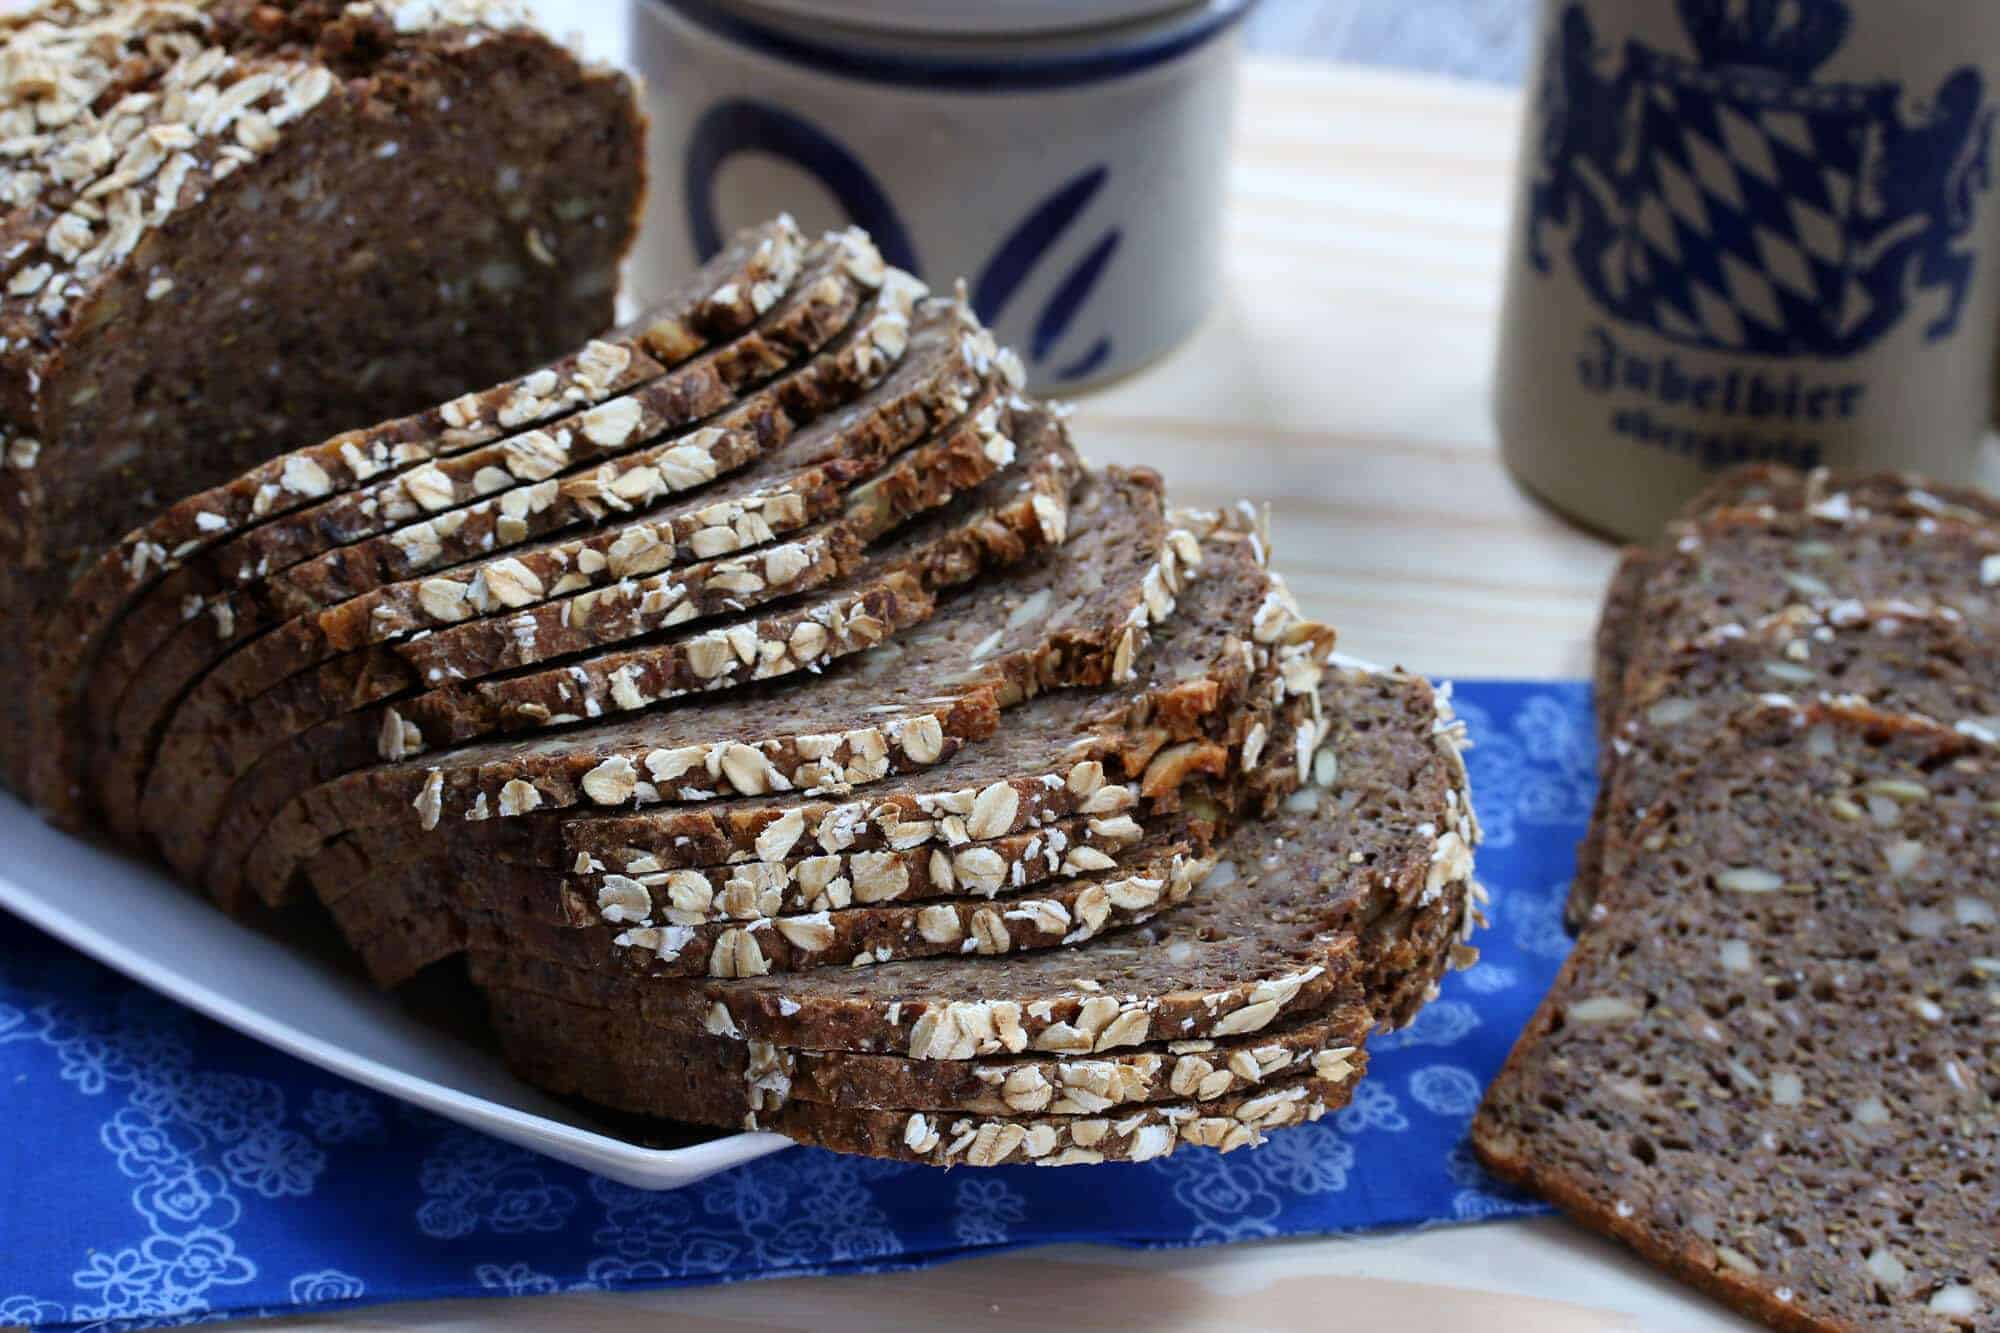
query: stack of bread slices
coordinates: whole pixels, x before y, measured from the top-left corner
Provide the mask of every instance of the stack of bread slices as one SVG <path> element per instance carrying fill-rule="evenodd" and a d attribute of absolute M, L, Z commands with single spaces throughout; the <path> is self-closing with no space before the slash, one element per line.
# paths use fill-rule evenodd
<path fill-rule="evenodd" d="M 854 231 L 809 238 L 784 218 L 742 233 L 636 322 L 493 387 L 290 452 L 237 442 L 239 469 L 149 498 L 134 530 L 83 555 L 33 617 L 37 679 L 10 751 L 25 757 L 14 779 L 56 817 L 101 827 L 164 861 L 232 913 L 317 901 L 381 985 L 452 963 L 478 984 L 511 1061 L 535 1084 L 628 1113 L 780 1132 L 834 1148 L 941 1164 L 1150 1159 L 1186 1143 L 1232 1149 L 1340 1106 L 1363 1071 L 1369 1034 L 1407 1021 L 1469 952 L 1476 831 L 1451 710 L 1423 680 L 1336 665 L 1331 630 L 1301 617 L 1276 574 L 1256 514 L 1176 509 L 1151 471 L 1086 466 L 1060 409 L 1023 396 L 1023 371 L 959 297 L 934 295 Z M 429 5 L 422 39 L 362 6 L 300 3 L 257 10 L 353 28 L 375 43 L 490 49 L 450 35 L 496 18 L 471 0 Z M 84 475 L 76 448 L 36 448 L 45 477 Z M 5 495 L 32 509 L 28 470 L 15 470 Z M 171 451 L 172 417 L 147 422 Z"/>
<path fill-rule="evenodd" d="M 1582 936 L 1559 981 L 1490 1091 L 1474 1126 L 1474 1145 L 1490 1165 L 1775 1328 L 1993 1329 L 2000 1314 L 1996 1181 L 2000 1177 L 2000 662 L 1994 640 L 2000 572 L 2000 503 L 1985 495 L 1892 476 L 1847 477 L 1752 468 L 1727 475 L 1673 527 L 1664 550 L 1628 552 L 1608 597 L 1599 638 L 1598 693 L 1605 779 L 1569 906 Z"/>
<path fill-rule="evenodd" d="M 90 652 L 73 691 L 41 700 L 64 780 L 115 833 L 158 854 L 229 909 L 314 895 L 383 985 L 462 956 L 516 1065 L 534 1082 L 618 1109 L 941 1163 L 1149 1159 L 1185 1142 L 1232 1148 L 1340 1105 L 1362 1068 L 1369 1032 L 1410 1018 L 1459 951 L 1473 913 L 1473 824 L 1451 712 L 1425 682 L 1333 665 L 1333 635 L 1292 606 L 1253 515 L 1176 510 L 1153 473 L 1083 465 L 1060 410 L 1023 397 L 1021 369 L 959 298 L 933 296 L 853 231 L 808 240 L 783 219 L 735 238 L 673 302 L 547 368 L 408 420 L 268 461 L 244 478 L 178 502 L 111 551 L 63 608 Z M 274 517 L 234 517 L 266 477 L 324 477 L 311 503 Z M 191 559 L 137 560 L 189 514 L 222 514 Z M 330 458 L 354 450 L 410 460 L 336 483 Z"/>

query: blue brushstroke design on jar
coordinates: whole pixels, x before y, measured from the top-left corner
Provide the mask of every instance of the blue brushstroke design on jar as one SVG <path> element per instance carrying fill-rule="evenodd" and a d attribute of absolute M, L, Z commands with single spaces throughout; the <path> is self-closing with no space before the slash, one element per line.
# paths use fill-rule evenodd
<path fill-rule="evenodd" d="M 1004 39 L 940 38 L 882 27 L 844 28 L 729 0 L 635 0 L 635 50 L 654 90 L 656 178 L 680 191 L 665 201 L 684 238 L 668 246 L 698 262 L 716 254 L 736 227 L 788 210 L 812 228 L 855 224 L 871 233 L 887 261 L 941 288 L 964 276 L 975 312 L 1024 357 L 1038 389 L 1067 388 L 1125 373 L 1163 354 L 1195 327 L 1216 289 L 1229 108 L 1234 105 L 1235 29 L 1255 0 L 1195 0 L 1140 22 Z M 667 269 L 663 253 L 656 291 L 689 260 Z"/>

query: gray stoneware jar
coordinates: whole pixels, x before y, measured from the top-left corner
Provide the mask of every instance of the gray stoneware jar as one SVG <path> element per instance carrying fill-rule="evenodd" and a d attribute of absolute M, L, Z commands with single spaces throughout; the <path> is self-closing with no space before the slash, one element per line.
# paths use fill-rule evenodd
<path fill-rule="evenodd" d="M 1026 360 L 1036 390 L 1071 391 L 1128 373 L 1163 355 L 1197 326 L 1215 296 L 1243 14 L 1254 0 L 1035 0 L 976 5 L 954 0 L 632 0 L 631 53 L 648 84 L 653 202 L 634 262 L 632 289 L 642 302 L 714 252 L 731 230 L 789 210 L 810 232 L 855 223 L 870 231 L 889 260 L 942 289 L 963 278 L 980 315 Z"/>

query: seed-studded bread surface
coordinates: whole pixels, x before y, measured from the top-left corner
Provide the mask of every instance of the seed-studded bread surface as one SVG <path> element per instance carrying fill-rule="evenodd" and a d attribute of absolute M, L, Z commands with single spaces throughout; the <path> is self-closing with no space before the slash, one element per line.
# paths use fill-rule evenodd
<path fill-rule="evenodd" d="M 1627 698 L 1663 673 L 1692 640 L 1706 634 L 1727 634 L 1785 610 L 1816 609 L 1859 617 L 1863 604 L 1895 604 L 1961 615 L 1978 635 L 1992 622 L 1991 580 L 2000 580 L 2000 562 L 1987 562 L 2000 540 L 2000 505 L 1976 492 L 1928 486 L 1918 478 L 1886 475 L 1859 476 L 1758 467 L 1730 472 L 1695 500 L 1671 532 L 1669 553 L 1628 552 L 1610 588 L 1598 632 L 1596 682 L 1601 779 L 1590 834 L 1578 853 L 1579 870 L 1565 912 L 1571 929 L 1581 928 L 1590 914 L 1610 825 L 1622 815 L 1609 807 L 1621 758 L 1616 743 L 1632 717 Z"/>
<path fill-rule="evenodd" d="M 1081 944 L 1117 927 L 1149 920 L 1186 899 L 1210 868 L 1204 835 L 1178 822 L 1149 836 L 1110 870 L 990 898 L 949 898 L 925 904 L 884 903 L 726 923 L 556 926 L 480 908 L 457 908 L 445 900 L 432 909 L 452 912 L 461 920 L 466 947 L 541 959 L 571 968 L 617 967 L 637 977 L 743 977 L 944 956 L 1018 954 Z M 352 922 L 345 915 L 366 910 L 373 900 L 350 896 L 334 916 L 366 963 L 374 963 L 365 930 L 376 921 Z M 395 985 L 404 979 L 372 968 L 379 983 Z"/>
<path fill-rule="evenodd" d="M 1479 1155 L 1501 1175 L 1540 1190 L 1584 1221 L 1776 1328 L 1987 1329 L 2000 1309 L 1993 1231 L 1995 1004 L 2000 966 L 2000 899 L 1994 894 L 2000 779 L 1992 746 L 1929 722 L 1844 705 L 1773 706 L 1665 790 L 1637 835 L 1640 849 L 1604 891 L 1608 913 L 1583 938 L 1486 1100 L 1473 1129 Z"/>
<path fill-rule="evenodd" d="M 1184 905 L 1152 924 L 1106 935 L 1088 948 L 1089 969 L 1079 982 L 1077 953 L 886 964 L 849 974 L 646 984 L 475 952 L 475 976 L 592 1003 L 629 1004 L 655 1025 L 767 1041 L 796 1048 L 890 1052 L 920 1059 L 957 1059 L 1030 1050 L 1081 1054 L 1155 1041 L 1258 1033 L 1283 1015 L 1309 1012 L 1323 1005 L 1352 969 L 1356 917 L 1443 896 L 1470 872 L 1472 827 L 1462 787 L 1455 729 L 1441 719 L 1434 694 L 1419 681 L 1342 675 L 1321 690 L 1332 741 L 1307 750 L 1316 774 L 1335 798 L 1288 804 L 1268 819 L 1246 823 L 1219 848 L 1220 863 Z M 1342 761 L 1356 764 L 1357 787 L 1341 786 Z M 1317 736 L 1323 724 L 1308 717 L 1302 725 Z"/>
<path fill-rule="evenodd" d="M 587 407 L 657 376 L 707 345 L 707 337 L 734 337 L 774 301 L 796 272 L 804 240 L 787 218 L 741 233 L 692 279 L 686 290 L 662 303 L 630 331 L 598 341 L 524 376 L 369 429 L 348 431 L 320 445 L 282 454 L 226 483 L 182 499 L 118 542 L 78 576 L 50 620 L 49 642 L 66 646 L 78 668 L 47 684 L 46 706 L 35 718 L 34 793 L 47 809 L 70 815 L 80 808 L 78 790 L 81 736 L 88 715 L 76 716 L 102 643 L 130 606 L 188 559 L 250 526 L 443 454 L 456 453 L 575 408 Z M 505 492 L 490 502 L 501 525 L 525 523 L 532 504 L 510 504 Z M 429 550 L 443 545 L 434 525 L 418 525 L 434 538 L 395 548 Z M 280 580 L 325 563 L 323 558 L 281 573 Z M 754 304 L 734 294 L 755 290 Z M 484 506 L 476 505 L 462 515 L 476 516 Z"/>
<path fill-rule="evenodd" d="M 230 676 L 242 695 L 322 657 L 323 640 L 311 623 L 293 619 L 267 576 L 319 553 L 395 529 L 432 512 L 429 524 L 495 492 L 532 495 L 551 483 L 533 480 L 556 463 L 623 449 L 716 412 L 734 401 L 737 390 L 811 355 L 839 332 L 862 302 L 863 287 L 844 271 L 858 266 L 873 281 L 882 273 L 866 239 L 841 233 L 817 244 L 795 289 L 744 336 L 655 381 L 544 429 L 434 462 L 355 491 L 332 496 L 307 510 L 254 528 L 236 540 L 199 554 L 132 608 L 108 641 L 94 671 L 91 693 L 115 701 L 94 731 L 91 774 L 114 830 L 135 833 L 134 805 L 163 729 L 186 690 L 235 646 L 265 636 L 234 656 Z M 672 449 L 702 457 L 698 480 L 746 461 L 771 445 L 770 431 L 726 432 L 713 438 L 700 431 Z M 895 300 L 896 348 L 901 349 L 912 294 L 905 283 L 879 300 Z M 774 412 L 749 413 L 759 427 L 780 419 Z"/>
<path fill-rule="evenodd" d="M 1078 464 L 1065 438 L 1043 418 L 1032 418 L 1025 433 L 993 404 L 948 427 L 936 447 L 922 446 L 867 486 L 897 485 L 893 497 L 849 500 L 858 516 L 833 518 L 792 539 L 739 555 L 714 557 L 641 578 L 628 566 L 609 584 L 535 603 L 533 589 L 551 592 L 517 559 L 508 571 L 513 583 L 452 582 L 438 597 L 459 623 L 411 637 L 397 635 L 299 674 L 247 702 L 231 701 L 231 666 L 282 635 L 273 635 L 223 665 L 181 707 L 148 782 L 145 825 L 171 863 L 183 864 L 178 846 L 205 843 L 217 808 L 237 778 L 286 742 L 318 727 L 308 747 L 328 761 L 377 746 L 379 759 L 393 759 L 418 747 L 405 733 L 423 725 L 424 700 L 400 711 L 383 701 L 436 679 L 450 681 L 488 675 L 710 616 L 821 588 L 847 575 L 847 604 L 881 574 L 865 572 L 861 547 L 917 513 L 944 505 L 959 491 L 985 487 L 986 517 L 970 528 L 940 520 L 880 554 L 877 571 L 900 560 L 935 581 L 964 577 L 967 558 L 1010 557 L 993 536 L 1031 525 L 1035 536 L 1057 516 Z M 553 712 L 525 709 L 500 721 L 516 731 L 553 720 Z M 630 710 L 639 688 L 636 670 L 629 686 L 598 706 Z M 426 580 L 414 589 L 419 604 L 430 600 L 439 580 Z M 520 588 L 516 597 L 495 598 L 494 586 Z M 490 614 L 473 620 L 473 602 L 487 603 Z M 463 725 L 433 739 L 465 738 Z M 358 711 L 359 715 L 335 727 L 333 718 Z M 562 711 L 590 712 L 589 702 Z M 394 727 L 393 746 L 380 741 Z"/>
<path fill-rule="evenodd" d="M 962 1061 L 918 1061 L 899 1056 L 797 1051 L 719 1038 L 653 1041 L 615 1014 L 524 991 L 499 990 L 488 998 L 510 1060 L 541 1083 L 632 1113 L 689 1120 L 691 1103 L 703 1105 L 714 1122 L 737 1123 L 752 1112 L 752 1100 L 773 1111 L 786 1101 L 865 1109 L 917 1108 L 993 1116 L 1101 1114 L 1122 1107 L 1173 1101 L 1207 1102 L 1253 1090 L 1273 1079 L 1320 1069 L 1331 1080 L 1343 1062 L 1355 1078 L 1366 1068 L 1363 1045 L 1376 1021 L 1366 1006 L 1344 1001 L 1294 1024 L 1249 1038 L 1175 1043 L 1079 1058 L 1026 1055 Z M 601 1053 L 589 1063 L 575 1059 L 579 1049 Z"/>
<path fill-rule="evenodd" d="M 401 773 L 370 769 L 373 761 L 459 744 L 494 732 L 538 729 L 789 676 L 853 656 L 930 617 L 934 592 L 1019 561 L 1063 536 L 1075 462 L 1065 442 L 1047 454 L 1026 457 L 891 537 L 849 577 L 821 591 L 690 634 L 655 636 L 631 646 L 572 657 L 568 663 L 433 688 L 372 713 L 364 712 L 307 731 L 290 750 L 306 768 L 274 782 L 272 757 L 260 761 L 227 818 L 242 828 L 263 827 L 244 818 L 279 814 L 250 861 L 251 882 L 270 892 L 281 888 L 299 857 L 339 831 L 385 825 L 414 813 L 426 829 L 436 826 L 443 767 L 432 761 L 411 798 Z M 751 790 L 776 789 L 766 775 Z"/>
<path fill-rule="evenodd" d="M 1727 626 L 1696 639 L 1655 673 L 1632 683 L 1626 717 L 1609 741 L 1617 760 L 1605 775 L 1606 792 L 1579 860 L 1572 900 L 1594 902 L 1598 882 L 1616 878 L 1631 852 L 1630 836 L 1665 784 L 1697 754 L 1728 739 L 1733 718 L 1779 697 L 1805 702 L 1858 701 L 1888 712 L 1912 714 L 1982 735 L 2000 734 L 2000 657 L 1992 640 L 1970 632 L 1962 617 L 1901 604 L 1853 605 L 1823 612 L 1797 606 L 1751 626 Z"/>
<path fill-rule="evenodd" d="M 896 639 L 804 681 L 762 687 L 641 718 L 610 721 L 576 733 L 403 760 L 343 782 L 346 789 L 314 793 L 329 815 L 315 841 L 384 821 L 343 817 L 343 804 L 387 811 L 406 832 L 448 823 L 492 850 L 556 827 L 549 814 L 581 803 L 613 807 L 741 790 L 768 792 L 872 781 L 904 763 L 918 767 L 939 761 L 952 739 L 989 734 L 997 705 L 995 684 L 1023 674 L 1082 684 L 1111 674 L 1120 645 L 1152 621 L 1145 588 L 1162 561 L 1176 559 L 1156 476 L 1115 474 L 1084 486 L 1075 503 L 1086 519 L 1060 551 L 991 576 L 961 593 L 920 633 Z M 1076 587 L 1077 604 L 1045 619 L 1052 591 Z M 1061 439 L 1057 423 L 1039 417 L 1022 435 Z M 1091 581 L 1102 601 L 1086 607 L 1080 589 Z M 544 863 L 566 865 L 575 855 L 557 852 Z"/>
<path fill-rule="evenodd" d="M 1000 713 L 1051 687 L 1086 685 L 1115 673 L 1120 646 L 1139 611 L 1154 642 L 1127 671 L 1124 689 L 1046 699 L 1010 726 L 1016 756 L 1040 754 L 1055 765 L 1085 736 L 1113 780 L 1140 779 L 1168 743 L 1199 742 L 1190 760 L 1212 743 L 1241 744 L 1253 766 L 1268 746 L 1252 737 L 1243 707 L 1255 678 L 1278 696 L 1311 689 L 1332 636 L 1324 628 L 1299 621 L 1262 565 L 1255 536 L 1221 524 L 1197 539 L 1188 527 L 1169 527 L 1150 476 L 1086 486 L 1077 503 L 1085 520 L 1063 552 L 991 577 L 956 597 L 927 625 L 794 687 L 760 687 L 701 709 L 589 732 L 592 747 L 578 751 L 571 739 L 494 753 L 468 792 L 449 773 L 440 785 L 441 822 L 478 814 L 481 794 L 501 820 L 478 821 L 449 843 L 481 861 L 504 860 L 561 868 L 599 857 L 620 874 L 643 859 L 658 866 L 699 867 L 750 855 L 771 866 L 882 847 L 877 828 L 852 827 L 834 847 L 800 836 L 785 842 L 754 829 L 747 847 L 703 830 L 667 832 L 646 819 L 595 826 L 551 814 L 568 806 L 697 799 L 758 788 L 839 797 L 845 789 L 931 768 L 994 732 Z M 409 838 L 401 833 L 387 838 L 348 837 L 372 873 L 380 873 Z M 623 757 L 634 783 L 651 781 L 656 791 L 625 790 Z"/>
<path fill-rule="evenodd" d="M 285 5 L 220 0 L 207 6 L 50 4 L 4 33 L 10 74 L 0 89 L 10 155 L 4 189 L 5 287 L 0 299 L 0 402 L 9 464 L 0 470 L 0 600 L 11 613 L 3 660 L 19 701 L 74 664 L 69 638 L 28 641 L 48 628 L 70 578 L 162 502 L 220 481 L 281 450 L 495 381 L 574 348 L 609 322 L 618 264 L 631 237 L 643 178 L 641 122 L 623 76 L 589 67 L 521 23 L 517 5 Z M 12 704 L 0 748 L 10 783 L 24 785 L 27 716 Z"/>

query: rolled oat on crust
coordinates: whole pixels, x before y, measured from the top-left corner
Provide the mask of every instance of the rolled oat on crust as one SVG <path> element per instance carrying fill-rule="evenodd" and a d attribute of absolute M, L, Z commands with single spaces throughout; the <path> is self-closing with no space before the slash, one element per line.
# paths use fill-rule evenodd
<path fill-rule="evenodd" d="M 267 830 L 251 863 L 251 883 L 279 889 L 297 858 L 339 832 L 391 823 L 413 812 L 428 827 L 430 774 L 453 762 L 448 748 L 497 732 L 535 730 L 614 713 L 635 713 L 661 703 L 811 671 L 864 651 L 930 618 L 936 592 L 1020 561 L 1061 536 L 1075 464 L 1065 445 L 1047 456 L 1018 460 L 1019 476 L 1007 469 L 892 537 L 845 579 L 811 595 L 699 630 L 572 658 L 565 664 L 443 686 L 307 731 L 291 750 L 316 768 L 310 776 L 269 783 L 273 760 L 266 758 L 240 786 L 246 795 L 226 816 L 240 823 L 253 798 L 261 813 L 279 816 L 278 800 L 296 798 Z M 439 749 L 415 788 L 374 764 Z M 584 790 L 602 804 L 604 784 L 624 775 L 599 773 Z M 761 764 L 754 790 L 773 790 L 776 784 Z M 376 753 L 350 759 L 372 742 Z"/>
<path fill-rule="evenodd" d="M 434 528 L 470 504 L 511 491 L 527 498 L 527 516 L 535 515 L 534 496 L 552 493 L 550 481 L 534 479 L 551 466 L 627 449 L 668 430 L 682 429 L 735 403 L 738 389 L 803 356 L 808 358 L 845 326 L 862 298 L 859 286 L 839 276 L 841 257 L 863 243 L 842 237 L 823 243 L 824 254 L 801 276 L 805 289 L 788 297 L 749 333 L 687 366 L 551 427 L 424 466 L 354 492 L 330 497 L 307 511 L 253 528 L 239 539 L 197 555 L 132 608 L 105 645 L 90 682 L 92 695 L 113 701 L 94 728 L 91 775 L 114 829 L 132 834 L 135 796 L 176 702 L 234 647 L 278 628 L 275 664 L 283 671 L 289 610 L 274 594 L 269 575 L 318 554 L 422 521 Z M 776 443 L 769 428 L 777 414 L 739 406 L 753 428 L 696 431 L 667 451 L 682 457 L 688 486 L 743 464 Z M 300 667 L 310 666 L 315 644 L 306 642 Z M 907 314 L 910 293 L 897 300 L 899 320 Z M 248 662 L 271 662 L 261 650 Z"/>
<path fill-rule="evenodd" d="M 26 700 L 68 699 L 78 628 L 55 614 L 71 581 L 167 500 L 216 485 L 283 450 L 493 383 L 581 346 L 610 321 L 617 266 L 631 238 L 643 182 L 642 123 L 623 75 L 589 66 L 522 23 L 515 5 L 439 5 L 398 26 L 384 5 L 47 4 L 1 31 L 9 74 L 0 81 L 0 126 L 13 149 L 0 183 L 5 288 L 0 290 L 0 402 L 12 463 L 0 472 L 0 605 L 41 636 L 10 635 L 2 659 L 19 688 L 0 732 L 0 766 L 54 813 L 74 818 L 74 773 L 45 765 L 29 784 Z M 135 547 L 126 568 L 133 581 L 202 533 L 198 528 L 170 545 Z M 56 741 L 75 718 L 63 706 L 41 726 Z"/>
<path fill-rule="evenodd" d="M 1422 681 L 1342 675 L 1322 689 L 1325 722 L 1306 721 L 1308 737 L 1332 728 L 1327 745 L 1307 748 L 1310 782 L 1302 799 L 1286 798 L 1270 818 L 1246 823 L 1218 849 L 1219 865 L 1183 905 L 1153 923 L 1108 934 L 1083 949 L 1028 956 L 886 963 L 854 974 L 773 976 L 727 981 L 640 981 L 474 952 L 474 977 L 586 1003 L 624 1005 L 655 1027 L 764 1041 L 790 1048 L 891 1053 L 918 1059 L 961 1059 L 1029 1051 L 1080 1054 L 1154 1042 L 1258 1033 L 1285 1015 L 1318 1010 L 1356 968 L 1356 931 L 1382 913 L 1454 902 L 1449 938 L 1471 924 L 1473 908 L 1463 889 L 1477 832 L 1463 788 L 1457 733 Z M 1353 758 L 1355 786 L 1342 785 L 1343 757 Z"/>

